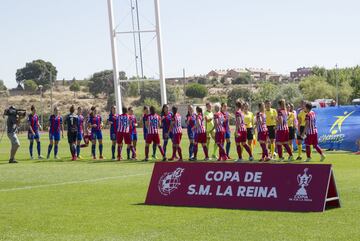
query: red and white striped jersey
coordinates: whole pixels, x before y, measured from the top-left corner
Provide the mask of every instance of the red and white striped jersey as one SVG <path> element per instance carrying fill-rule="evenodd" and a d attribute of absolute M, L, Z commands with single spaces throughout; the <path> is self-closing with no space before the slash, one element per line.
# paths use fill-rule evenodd
<path fill-rule="evenodd" d="M 225 132 L 224 121 L 225 123 L 225 117 L 222 112 L 218 112 L 214 114 L 214 120 L 216 132 Z"/>
<path fill-rule="evenodd" d="M 277 130 L 288 130 L 288 123 L 287 125 L 288 114 L 286 110 L 282 109 L 278 109 L 278 115 Z"/>
<path fill-rule="evenodd" d="M 157 114 L 151 114 L 147 116 L 147 120 L 149 125 L 147 131 L 148 134 L 158 134 L 159 132 L 159 125 L 161 121 L 161 117 Z"/>
<path fill-rule="evenodd" d="M 315 112 L 311 111 L 308 114 L 307 112 L 305 119 L 307 128 L 306 129 L 306 133 L 307 135 L 311 134 L 315 134 L 317 133 L 316 120 L 316 116 Z"/>
<path fill-rule="evenodd" d="M 172 128 L 172 132 L 175 134 L 182 133 L 182 132 L 181 115 L 179 113 L 175 113 L 177 114 L 173 115 L 172 120 L 172 124 L 173 124 Z"/>
<path fill-rule="evenodd" d="M 204 119 L 203 118 L 202 114 L 198 114 L 196 117 L 196 122 L 195 133 L 198 134 L 205 133 Z"/>
<path fill-rule="evenodd" d="M 241 110 L 239 110 L 235 112 L 235 124 L 239 132 L 240 131 L 246 131 L 246 126 L 244 120 L 244 115 Z"/>
<path fill-rule="evenodd" d="M 136 117 L 135 115 L 129 115 L 129 117 L 131 125 L 131 130 L 130 130 L 132 134 L 136 134 L 137 133 L 136 126 L 137 122 Z"/>
<path fill-rule="evenodd" d="M 268 131 L 266 123 L 266 114 L 261 112 L 259 112 L 256 114 L 256 118 L 257 128 L 258 133 L 263 132 L 264 132 Z"/>
<path fill-rule="evenodd" d="M 124 133 L 130 133 L 130 124 L 131 126 L 130 120 L 130 116 L 127 114 L 120 114 L 122 115 L 118 115 L 117 120 L 118 127 L 117 128 L 117 132 Z"/>

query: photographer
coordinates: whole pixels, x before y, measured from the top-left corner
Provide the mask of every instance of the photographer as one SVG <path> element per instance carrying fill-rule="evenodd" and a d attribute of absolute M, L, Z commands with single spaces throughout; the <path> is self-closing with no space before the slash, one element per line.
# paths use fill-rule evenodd
<path fill-rule="evenodd" d="M 7 134 L 9 139 L 11 143 L 11 147 L 10 158 L 9 163 L 18 163 L 15 159 L 15 155 L 20 145 L 19 138 L 18 140 L 17 133 L 18 127 L 20 123 L 20 120 L 24 118 L 26 114 L 26 111 L 22 110 L 17 110 L 15 107 L 11 106 L 10 108 L 5 110 L 4 115 L 8 116 L 7 123 Z"/>

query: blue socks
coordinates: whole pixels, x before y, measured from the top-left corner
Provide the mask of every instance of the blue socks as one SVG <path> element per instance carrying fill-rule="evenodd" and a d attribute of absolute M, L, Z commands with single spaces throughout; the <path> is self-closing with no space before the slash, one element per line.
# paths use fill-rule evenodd
<path fill-rule="evenodd" d="M 33 157 L 33 142 L 30 142 L 29 148 L 30 156 Z"/>
<path fill-rule="evenodd" d="M 226 143 L 226 152 L 227 156 L 229 156 L 231 143 L 230 141 Z"/>
<path fill-rule="evenodd" d="M 92 144 L 91 150 L 92 152 L 92 156 L 95 157 L 96 157 L 96 145 Z"/>
<path fill-rule="evenodd" d="M 41 156 L 41 145 L 40 141 L 38 142 L 37 143 L 37 148 L 38 156 Z"/>
<path fill-rule="evenodd" d="M 165 138 L 163 147 L 164 151 L 164 155 L 166 156 L 166 152 L 168 141 L 168 139 L 166 139 Z"/>
<path fill-rule="evenodd" d="M 112 152 L 112 159 L 115 159 L 115 155 L 116 145 L 112 145 L 112 150 L 111 148 Z"/>
<path fill-rule="evenodd" d="M 53 145 L 49 144 L 48 147 L 48 152 L 47 157 L 49 157 L 52 150 Z"/>
<path fill-rule="evenodd" d="M 81 156 L 80 155 L 80 145 L 76 145 L 76 149 L 77 157 Z"/>
<path fill-rule="evenodd" d="M 99 144 L 99 150 L 100 156 L 102 156 L 103 150 L 103 144 Z"/>
<path fill-rule="evenodd" d="M 190 143 L 189 148 L 189 158 L 191 158 L 193 156 L 194 144 L 192 143 Z"/>
<path fill-rule="evenodd" d="M 54 156 L 56 157 L 58 153 L 58 145 L 55 144 L 54 149 Z"/>
<path fill-rule="evenodd" d="M 126 151 L 127 151 L 127 159 L 130 159 L 130 148 L 128 147 Z"/>

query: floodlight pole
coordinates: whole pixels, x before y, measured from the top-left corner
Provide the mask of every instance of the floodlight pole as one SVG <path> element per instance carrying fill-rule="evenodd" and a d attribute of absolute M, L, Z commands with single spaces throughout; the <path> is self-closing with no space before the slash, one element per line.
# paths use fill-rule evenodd
<path fill-rule="evenodd" d="M 157 41 L 158 59 L 159 67 L 160 87 L 161 97 L 161 101 L 162 105 L 167 104 L 166 85 L 164 73 L 164 67 L 162 51 L 162 43 L 161 32 L 160 19 L 160 15 L 159 0 L 154 0 L 155 10 L 156 27 Z"/>
<path fill-rule="evenodd" d="M 121 90 L 120 89 L 119 75 L 117 59 L 117 55 L 116 36 L 116 32 L 114 28 L 114 22 L 113 9 L 112 0 L 107 0 L 108 6 L 109 23 L 110 31 L 111 47 L 112 53 L 113 70 L 114 86 L 115 94 L 116 106 L 116 110 L 118 114 L 122 114 Z"/>

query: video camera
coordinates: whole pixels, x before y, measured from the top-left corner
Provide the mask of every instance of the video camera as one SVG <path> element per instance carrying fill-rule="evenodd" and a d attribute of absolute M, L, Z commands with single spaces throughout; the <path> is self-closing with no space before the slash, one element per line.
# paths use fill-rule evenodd
<path fill-rule="evenodd" d="M 7 109 L 5 109 L 4 114 L 4 116 L 18 116 L 20 118 L 24 118 L 26 115 L 26 110 L 21 109 L 17 109 L 13 106 L 11 106 Z"/>

